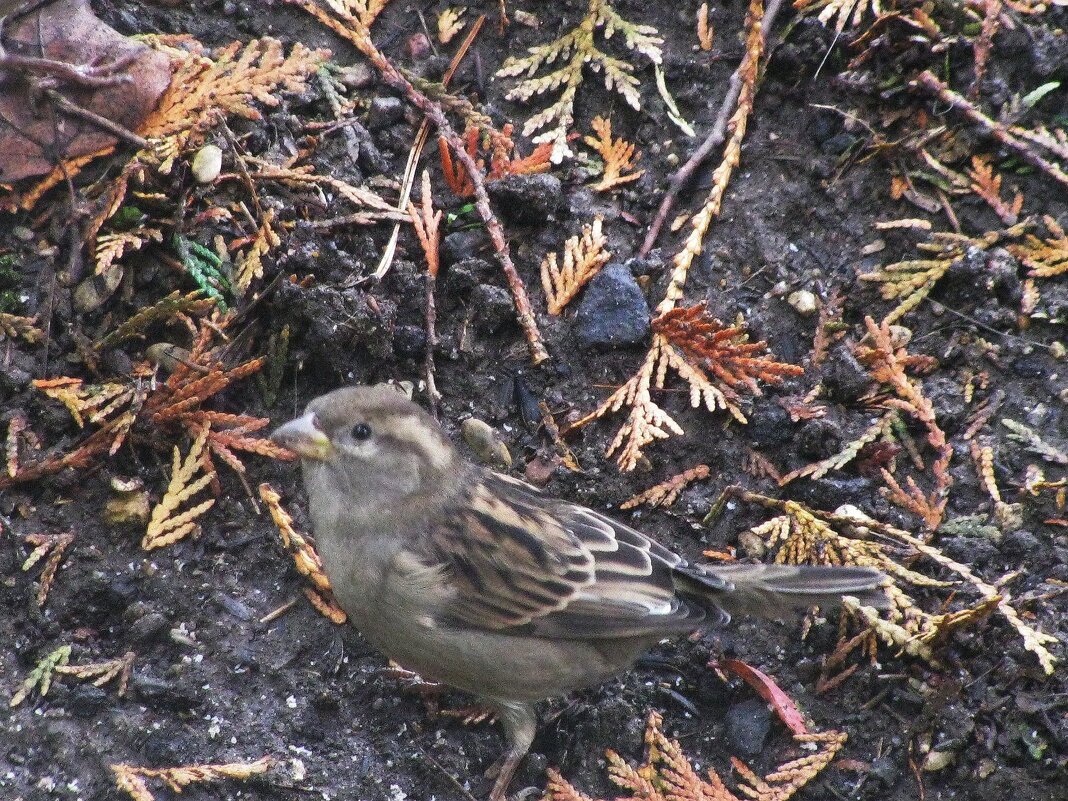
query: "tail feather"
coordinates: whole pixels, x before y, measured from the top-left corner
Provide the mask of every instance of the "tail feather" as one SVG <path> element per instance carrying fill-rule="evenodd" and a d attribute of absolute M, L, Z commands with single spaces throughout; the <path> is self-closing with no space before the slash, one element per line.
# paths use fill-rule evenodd
<path fill-rule="evenodd" d="M 882 588 L 887 579 L 880 571 L 865 567 L 774 565 L 733 565 L 684 569 L 685 585 L 680 590 L 698 594 L 729 615 L 740 614 L 774 617 L 812 606 L 839 606 L 843 596 L 856 596 L 862 605 L 885 607 L 890 602 Z"/>

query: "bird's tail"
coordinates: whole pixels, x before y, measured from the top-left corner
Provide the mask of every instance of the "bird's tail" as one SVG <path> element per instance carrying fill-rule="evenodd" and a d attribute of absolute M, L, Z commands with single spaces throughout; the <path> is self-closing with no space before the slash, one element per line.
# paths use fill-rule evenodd
<path fill-rule="evenodd" d="M 770 617 L 782 616 L 790 611 L 815 606 L 839 606 L 843 596 L 854 596 L 864 605 L 886 607 L 889 601 L 883 589 L 887 577 L 876 569 L 865 567 L 774 565 L 745 565 L 705 566 L 687 569 L 685 575 L 686 591 L 701 595 L 728 615 L 742 614 Z"/>

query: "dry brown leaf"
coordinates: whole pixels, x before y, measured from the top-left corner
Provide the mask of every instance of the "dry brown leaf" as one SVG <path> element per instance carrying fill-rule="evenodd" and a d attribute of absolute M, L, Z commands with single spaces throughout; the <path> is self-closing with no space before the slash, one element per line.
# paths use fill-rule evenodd
<path fill-rule="evenodd" d="M 4 32 L 4 48 L 12 55 L 52 60 L 66 66 L 58 72 L 44 64 L 22 67 L 5 73 L 0 92 L 0 181 L 10 182 L 51 172 L 56 165 L 55 154 L 66 160 L 111 149 L 118 140 L 115 134 L 92 122 L 63 112 L 52 99 L 42 97 L 32 85 L 35 79 L 55 76 L 58 80 L 56 91 L 69 101 L 131 131 L 137 131 L 171 80 L 170 63 L 166 56 L 120 34 L 93 15 L 88 0 L 54 0 L 23 16 L 13 17 Z M 8 14 L 12 9 L 0 10 L 0 17 Z"/>

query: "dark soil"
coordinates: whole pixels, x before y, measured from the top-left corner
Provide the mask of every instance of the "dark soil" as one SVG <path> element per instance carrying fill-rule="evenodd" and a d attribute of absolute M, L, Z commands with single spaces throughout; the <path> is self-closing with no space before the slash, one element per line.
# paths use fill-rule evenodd
<path fill-rule="evenodd" d="M 0 796 L 9 799 L 122 799 L 108 766 L 117 763 L 155 767 L 279 758 L 282 766 L 260 781 L 191 786 L 192 798 L 456 799 L 489 792 L 482 774 L 503 746 L 495 726 L 462 727 L 380 672 L 386 663 L 351 630 L 333 625 L 311 607 L 270 518 L 223 467 L 223 492 L 196 537 L 148 554 L 140 549 L 140 527 L 111 527 L 101 520 L 111 476 L 141 475 L 157 500 L 165 488 L 170 451 L 134 445 L 101 464 L 11 488 L 0 495 L 0 677 L 12 695 L 41 658 L 67 643 L 75 665 L 137 653 L 128 693 L 58 675 L 46 697 L 35 694 L 0 716 Z M 956 633 L 937 649 L 939 667 L 886 650 L 829 694 L 813 691 L 823 658 L 837 642 L 837 614 L 801 638 L 799 624 L 745 620 L 659 647 L 649 660 L 616 681 L 542 705 L 542 728 L 512 790 L 543 784 L 552 765 L 593 798 L 614 792 L 603 769 L 606 747 L 639 760 L 646 711 L 656 708 L 697 764 L 730 774 L 729 756 L 738 755 L 760 773 L 798 754 L 786 730 L 766 713 L 748 686 L 723 683 L 705 664 L 722 654 L 737 657 L 772 675 L 818 729 L 849 732 L 842 763 L 826 770 L 798 797 L 812 799 L 998 799 L 1049 801 L 1068 797 L 1068 688 L 1062 667 L 1047 677 L 1014 629 L 997 615 Z M 726 322 L 740 314 L 783 362 L 806 363 L 817 319 L 799 314 L 785 299 L 797 289 L 843 294 L 849 342 L 861 338 L 863 315 L 882 316 L 890 307 L 857 274 L 916 254 L 910 236 L 873 230 L 874 221 L 923 216 L 948 231 L 947 218 L 890 197 L 890 162 L 856 147 L 868 134 L 819 106 L 833 105 L 869 120 L 922 100 L 838 80 L 850 57 L 830 29 L 802 20 L 772 58 L 760 90 L 738 169 L 686 287 L 687 304 L 703 300 Z M 545 315 L 537 271 L 542 256 L 601 213 L 615 260 L 625 263 L 636 251 L 671 173 L 693 146 L 665 117 L 648 67 L 639 69 L 646 111 L 634 112 L 590 79 L 578 96 L 579 131 L 599 112 L 643 152 L 644 178 L 610 194 L 591 194 L 574 162 L 556 170 L 558 198 L 496 195 L 513 254 L 531 295 L 552 359 L 533 368 L 492 251 L 469 212 L 448 232 L 437 301 L 437 377 L 443 426 L 458 438 L 459 421 L 473 414 L 495 425 L 516 459 L 512 474 L 551 449 L 544 433 L 523 420 L 530 399 L 546 401 L 559 420 L 591 410 L 640 365 L 645 345 L 596 349 L 575 346 L 574 306 L 558 318 Z M 1010 531 L 936 536 L 933 542 L 990 583 L 1002 580 L 1031 624 L 1063 641 L 1068 635 L 1068 531 L 1050 493 L 1018 495 L 1028 464 L 1040 464 L 997 423 L 1003 416 L 1028 423 L 1062 451 L 1068 446 L 1065 365 L 1048 348 L 1067 333 L 1055 318 L 1018 324 L 1020 264 L 1003 292 L 984 284 L 986 263 L 948 275 L 928 301 L 902 320 L 915 332 L 909 349 L 940 360 L 923 384 L 956 451 L 947 519 L 993 513 L 962 438 L 977 400 L 1005 394 L 987 430 L 996 455 L 995 474 L 1005 500 L 1023 503 L 1023 524 Z M 756 398 L 746 408 L 749 426 L 690 407 L 681 381 L 659 397 L 687 433 L 648 448 L 650 470 L 622 473 L 602 455 L 622 420 L 618 415 L 588 426 L 570 440 L 584 472 L 557 471 L 545 490 L 620 516 L 691 557 L 736 545 L 738 533 L 767 519 L 767 511 L 733 504 L 710 528 L 699 524 L 722 488 L 734 483 L 830 511 L 847 502 L 886 522 L 919 532 L 917 519 L 887 502 L 855 466 L 784 487 L 745 475 L 741 465 L 752 447 L 785 472 L 834 453 L 872 422 L 854 403 L 869 387 L 843 345 L 823 365 Z M 323 232 L 297 225 L 268 261 L 267 292 L 248 313 L 244 352 L 258 356 L 284 324 L 293 332 L 280 400 L 268 407 L 252 379 L 225 391 L 214 408 L 286 420 L 318 394 L 345 384 L 421 379 L 425 344 L 423 255 L 408 229 L 390 274 L 375 286 L 353 280 L 374 270 L 388 225 Z M 103 318 L 71 312 L 69 288 L 60 287 L 50 310 L 42 304 L 66 258 L 62 221 L 42 214 L 67 202 L 61 189 L 33 213 L 0 217 L 0 254 L 16 254 L 18 275 L 2 288 L 23 297 L 17 313 L 51 319 L 48 348 L 10 339 L 0 342 L 0 409 L 23 411 L 46 446 L 81 437 L 65 410 L 36 391 L 29 380 L 64 374 L 98 380 L 77 357 L 79 342 L 99 336 Z M 332 49 L 337 65 L 361 61 L 353 49 L 291 5 L 229 2 L 93 4 L 98 14 L 122 33 L 189 32 L 211 47 L 265 35 Z M 696 2 L 667 8 L 619 0 L 620 13 L 661 30 L 669 85 L 701 136 L 709 127 L 739 56 L 744 3 L 714 8 L 718 40 L 711 54 L 693 49 Z M 533 110 L 503 100 L 510 83 L 491 78 L 506 56 L 558 35 L 581 16 L 586 2 L 507 3 L 539 14 L 540 30 L 514 24 L 498 35 L 496 0 L 469 4 L 490 17 L 452 86 L 481 103 L 499 121 L 523 122 Z M 1061 7 L 999 33 L 980 102 L 1068 78 L 1068 13 Z M 324 135 L 313 158 L 318 170 L 358 182 L 376 171 L 399 178 L 420 117 L 407 106 L 393 119 L 387 102 L 367 124 L 380 157 L 351 161 L 342 132 Z M 287 152 L 307 121 L 332 119 L 315 81 L 259 122 L 230 121 L 252 149 Z M 437 60 L 413 62 L 407 45 L 447 4 L 394 1 L 374 27 L 375 39 L 392 60 L 435 77 Z M 37 568 L 23 573 L 29 533 L 76 533 L 45 607 L 35 603 Z M 618 512 L 624 498 L 699 462 L 712 465 L 712 478 L 689 489 L 670 511 Z M 279 487 L 300 528 L 309 528 L 296 466 L 250 456 L 249 483 Z M 112 326 L 173 288 L 192 289 L 193 283 L 158 269 L 108 308 Z M 652 307 L 660 300 L 681 234 L 665 233 L 649 259 L 630 263 Z M 1065 187 L 1035 173 L 1010 176 L 1028 197 L 1024 212 L 1068 220 Z M 821 380 L 838 389 L 823 420 L 792 423 L 777 398 L 805 394 Z M 953 203 L 964 229 L 977 234 L 1002 226 L 975 196 Z M 1042 102 L 1031 123 L 1064 124 L 1064 89 Z M 683 195 L 679 210 L 694 210 L 704 198 L 713 162 Z M 394 92 L 374 82 L 358 91 L 364 109 Z M 927 749 L 955 755 L 938 771 L 921 771 Z M 1065 296 L 1064 275 L 1042 282 L 1047 304 Z M 150 343 L 133 343 L 101 371 L 118 370 Z M 926 609 L 939 612 L 950 590 L 917 592 Z M 969 375 L 989 376 L 970 405 L 961 394 Z M 435 177 L 436 200 L 455 212 L 462 206 Z M 879 54 L 889 75 L 910 53 Z M 268 624 L 259 619 L 294 598 L 296 606 Z M 315 275 L 311 289 L 272 277 Z M 882 235 L 888 248 L 869 257 L 860 250 Z M 951 50 L 954 67 L 971 52 L 960 43 Z M 1064 476 L 1064 465 L 1043 464 L 1051 481 Z M 446 693 L 442 707 L 460 707 L 469 699 Z M 935 565 L 916 562 L 915 569 L 948 579 Z M 437 176 L 436 147 L 425 158 Z M 979 600 L 963 585 L 961 603 Z"/>

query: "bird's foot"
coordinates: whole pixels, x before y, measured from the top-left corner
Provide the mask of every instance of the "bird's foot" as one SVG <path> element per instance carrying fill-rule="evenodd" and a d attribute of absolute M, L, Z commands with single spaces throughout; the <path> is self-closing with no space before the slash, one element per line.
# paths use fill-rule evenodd
<path fill-rule="evenodd" d="M 391 661 L 388 667 L 382 668 L 375 672 L 380 676 L 399 681 L 402 686 L 402 692 L 418 695 L 425 698 L 435 698 L 441 695 L 446 688 L 441 683 L 424 679 L 417 673 L 407 669 Z"/>
<path fill-rule="evenodd" d="M 463 725 L 468 726 L 477 725 L 485 722 L 494 723 L 497 719 L 497 708 L 491 704 L 478 702 L 456 709 L 443 709 L 440 714 L 444 716 L 458 718 Z"/>

